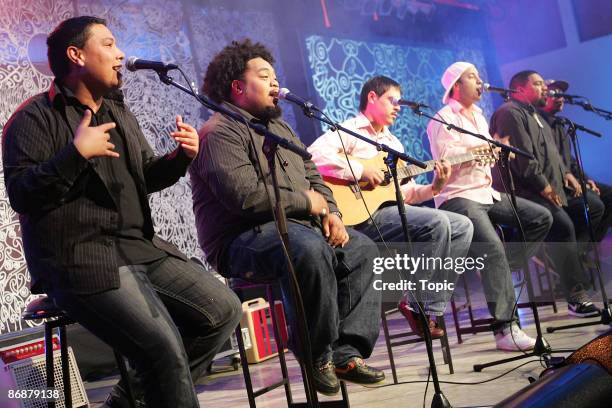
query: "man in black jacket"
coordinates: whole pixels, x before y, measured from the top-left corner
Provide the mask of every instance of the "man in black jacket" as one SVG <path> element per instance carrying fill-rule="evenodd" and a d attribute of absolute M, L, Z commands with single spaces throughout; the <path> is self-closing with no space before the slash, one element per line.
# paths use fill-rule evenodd
<path fill-rule="evenodd" d="M 575 179 L 579 180 L 579 171 L 577 162 L 571 152 L 571 141 L 566 129 L 566 122 L 557 114 L 564 109 L 564 98 L 557 96 L 548 96 L 544 107 L 540 109 L 541 114 L 548 122 L 552 130 L 554 139 L 565 167 L 569 170 Z M 596 182 L 585 174 L 587 189 L 586 193 L 596 242 L 600 242 L 605 236 L 612 222 L 612 187 L 600 182 Z M 589 234 L 584 217 L 584 209 L 581 184 L 575 183 L 578 187 L 565 192 L 568 194 L 568 212 L 574 221 L 578 240 L 585 242 L 590 240 Z M 565 81 L 547 80 L 547 88 L 566 93 L 570 85 Z"/>
<path fill-rule="evenodd" d="M 171 245 L 155 237 L 147 195 L 172 185 L 184 174 L 200 148 L 196 131 L 176 116 L 177 131 L 170 133 L 180 146 L 166 156 L 156 157 L 119 92 L 124 55 L 116 45 L 114 37 L 102 19 L 84 16 L 66 19 L 47 37 L 48 57 L 55 79 L 49 91 L 33 97 L 20 106 L 3 129 L 3 158 L 6 188 L 12 206 L 19 214 L 26 258 L 33 282 L 32 293 L 46 293 L 74 319 L 132 361 L 146 406 L 173 407 L 196 407 L 198 403 L 193 382 L 206 368 L 238 322 L 240 305 L 234 294 L 215 277 L 204 272 Z M 107 401 L 109 406 L 121 406 L 125 401 L 124 389 L 118 384 Z"/>
<path fill-rule="evenodd" d="M 534 160 L 519 155 L 509 162 L 518 195 L 536 202 L 549 209 L 553 217 L 553 223 L 546 240 L 549 244 L 547 248 L 564 287 L 568 304 L 568 313 L 581 317 L 597 316 L 600 311 L 594 306 L 586 292 L 588 281 L 586 274 L 579 260 L 575 229 L 571 218 L 567 211 L 568 200 L 564 190 L 565 185 L 575 188 L 579 185 L 564 164 L 557 150 L 550 127 L 544 118 L 538 113 L 537 108 L 545 105 L 547 88 L 541 76 L 536 71 L 522 71 L 513 76 L 510 82 L 510 88 L 516 90 L 509 101 L 498 108 L 491 118 L 490 134 L 498 138 L 508 138 L 510 144 L 534 155 Z"/>
<path fill-rule="evenodd" d="M 380 324 L 381 293 L 373 288 L 374 275 L 371 262 L 378 252 L 374 243 L 364 235 L 344 226 L 330 190 L 323 181 L 313 162 L 281 148 L 276 155 L 280 194 L 289 220 L 287 224 L 293 263 L 302 295 L 315 364 L 315 388 L 326 395 L 339 392 L 338 377 L 358 383 L 375 383 L 385 379 L 382 371 L 366 365 L 362 359 L 370 356 L 378 336 Z M 200 244 L 211 262 L 223 276 L 253 280 L 279 280 L 285 296 L 289 293 L 289 279 L 282 248 L 267 198 L 266 188 L 271 192 L 270 170 L 262 150 L 263 138 L 255 133 L 251 139 L 247 126 L 216 113 L 200 130 L 202 151 L 190 168 L 196 222 Z M 288 124 L 279 118 L 281 112 L 277 105 L 279 88 L 270 52 L 261 44 L 247 40 L 227 45 L 208 66 L 204 82 L 204 92 L 215 101 L 253 121 L 266 126 L 270 131 L 303 147 L 301 142 Z M 295 322 L 292 309 L 287 307 L 290 324 Z"/>

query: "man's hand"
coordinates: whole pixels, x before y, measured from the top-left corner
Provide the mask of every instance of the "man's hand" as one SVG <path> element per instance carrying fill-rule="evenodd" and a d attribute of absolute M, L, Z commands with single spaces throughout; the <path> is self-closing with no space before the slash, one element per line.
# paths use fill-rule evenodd
<path fill-rule="evenodd" d="M 322 218 L 323 233 L 328 243 L 334 248 L 339 246 L 344 247 L 349 240 L 349 236 L 343 223 L 341 219 L 335 214 L 329 214 Z"/>
<path fill-rule="evenodd" d="M 577 180 L 572 173 L 568 172 L 564 174 L 564 183 L 566 187 L 568 187 L 573 190 L 573 197 L 579 197 L 582 193 L 582 188 L 580 184 Z"/>
<path fill-rule="evenodd" d="M 359 181 L 367 183 L 366 189 L 373 189 L 384 181 L 384 175 L 383 171 L 373 166 L 364 166 L 361 177 Z"/>
<path fill-rule="evenodd" d="M 199 148 L 199 137 L 196 130 L 190 125 L 183 122 L 181 115 L 177 115 L 175 120 L 176 120 L 177 131 L 170 133 L 173 138 L 177 141 L 183 150 L 186 156 L 191 159 L 195 158 L 198 152 Z"/>
<path fill-rule="evenodd" d="M 327 201 L 323 195 L 313 190 L 304 191 L 310 201 L 311 207 L 310 214 L 314 216 L 320 216 L 324 217 L 329 214 L 329 209 Z"/>
<path fill-rule="evenodd" d="M 556 193 L 550 184 L 548 184 L 540 193 L 540 195 L 548 200 L 554 205 L 558 207 L 561 207 L 562 205 L 560 196 Z"/>
<path fill-rule="evenodd" d="M 433 195 L 438 195 L 447 183 L 450 177 L 452 172 L 450 163 L 444 159 L 435 162 L 434 177 L 432 183 L 432 189 Z"/>
<path fill-rule="evenodd" d="M 93 127 L 88 126 L 91 124 L 92 113 L 88 108 L 84 114 L 82 119 L 77 128 L 73 143 L 77 150 L 84 158 L 88 160 L 95 157 L 119 157 L 118 153 L 114 151 L 115 145 L 109 142 L 110 136 L 108 132 L 116 126 L 114 122 L 108 123 Z"/>
<path fill-rule="evenodd" d="M 589 179 L 587 182 L 588 188 L 589 188 L 598 195 L 602 194 L 601 193 L 600 189 L 598 187 L 594 181 L 595 180 Z"/>

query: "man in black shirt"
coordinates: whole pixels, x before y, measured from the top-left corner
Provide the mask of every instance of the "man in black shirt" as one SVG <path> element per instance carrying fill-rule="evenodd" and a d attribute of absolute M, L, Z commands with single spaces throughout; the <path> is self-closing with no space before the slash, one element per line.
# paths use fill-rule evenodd
<path fill-rule="evenodd" d="M 562 118 L 556 115 L 564 109 L 564 97 L 548 96 L 546 100 L 546 105 L 540 109 L 541 114 L 547 121 L 552 129 L 554 140 L 564 165 L 571 173 L 575 179 L 579 179 L 579 170 L 576 160 L 571 153 L 571 140 L 566 130 L 566 126 Z M 587 189 L 587 198 L 596 242 L 600 242 L 605 236 L 612 222 L 612 187 L 602 183 L 596 182 L 585 174 Z M 568 212 L 574 221 L 578 240 L 585 242 L 591 239 L 584 219 L 584 210 L 581 185 L 576 183 L 578 188 L 567 190 L 568 200 Z M 564 81 L 547 80 L 548 90 L 553 89 L 565 93 L 569 87 L 568 83 Z"/>
<path fill-rule="evenodd" d="M 553 224 L 545 241 L 551 243 L 547 247 L 555 267 L 560 276 L 565 290 L 568 303 L 568 313 L 581 317 L 597 316 L 600 311 L 594 306 L 586 292 L 588 280 L 578 257 L 575 228 L 567 210 L 568 200 L 563 188 L 566 184 L 575 188 L 578 184 L 564 164 L 556 148 L 550 126 L 538 112 L 536 108 L 544 106 L 547 88 L 541 76 L 536 71 L 522 71 L 513 76 L 510 82 L 510 88 L 516 90 L 509 101 L 498 108 L 491 118 L 490 134 L 498 138 L 508 138 L 510 144 L 533 155 L 533 160 L 520 155 L 509 162 L 518 195 L 536 202 L 549 209 L 553 217 Z"/>
<path fill-rule="evenodd" d="M 276 155 L 280 194 L 289 221 L 287 225 L 293 262 L 303 299 L 315 367 L 315 388 L 323 394 L 336 394 L 339 390 L 338 377 L 358 383 L 375 383 L 384 380 L 384 372 L 366 365 L 362 358 L 370 356 L 379 333 L 381 302 L 381 292 L 374 290 L 372 260 L 378 253 L 375 244 L 364 235 L 344 226 L 330 190 L 323 181 L 313 162 L 281 148 Z M 263 137 L 253 133 L 251 140 L 247 126 L 216 113 L 200 131 L 202 151 L 190 169 L 196 222 L 200 244 L 211 262 L 222 275 L 251 280 L 278 280 L 285 296 L 289 293 L 289 278 L 281 245 L 265 190 L 272 191 L 269 168 L 262 150 Z M 263 124 L 272 132 L 303 147 L 301 142 L 288 124 L 280 119 L 281 109 L 277 106 L 279 87 L 273 66 L 274 58 L 263 45 L 246 40 L 228 45 L 209 64 L 204 81 L 204 92 L 215 101 L 253 121 Z M 292 308 L 286 303 L 290 323 L 295 324 Z"/>
<path fill-rule="evenodd" d="M 155 156 L 133 115 L 124 104 L 120 91 L 122 62 L 124 58 L 104 20 L 94 17 L 81 16 L 65 20 L 47 38 L 49 63 L 56 77 L 50 90 L 23 103 L 8 121 L 3 133 L 3 161 L 6 187 L 12 207 L 19 213 L 25 254 L 33 284 L 32 293 L 45 293 L 74 319 L 129 359 L 135 368 L 136 397 L 152 407 L 197 407 L 198 402 L 193 383 L 204 371 L 237 324 L 240 316 L 240 303 L 234 294 L 214 276 L 205 272 L 171 245 L 155 236 L 147 194 L 166 188 L 182 177 L 200 148 L 196 130 L 176 117 L 177 131 L 170 133 L 179 145 L 175 151 L 163 156 Z M 119 383 L 106 401 L 108 406 L 125 406 L 125 389 Z"/>

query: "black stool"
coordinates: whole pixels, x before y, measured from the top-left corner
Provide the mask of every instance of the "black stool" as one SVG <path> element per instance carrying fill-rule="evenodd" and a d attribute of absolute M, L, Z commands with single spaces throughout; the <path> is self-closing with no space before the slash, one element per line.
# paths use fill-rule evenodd
<path fill-rule="evenodd" d="M 257 390 L 253 389 L 248 363 L 240 326 L 236 327 L 236 336 L 239 349 L 242 369 L 250 408 L 256 408 L 256 403 L 255 398 L 284 385 L 288 408 L 299 408 L 307 406 L 306 402 L 294 402 L 292 394 L 284 350 L 286 345 L 280 333 L 279 320 L 276 315 L 274 289 L 275 282 L 263 283 L 254 283 L 232 277 L 229 281 L 229 285 L 244 303 L 245 299 L 244 292 L 251 289 L 256 290 L 265 290 L 273 326 L 273 331 L 277 348 L 280 367 L 281 367 L 282 379 L 270 385 L 261 388 Z M 350 408 L 347 390 L 344 381 L 340 381 L 342 400 L 319 402 L 319 406 L 323 407 L 340 408 Z M 304 370 L 301 364 L 302 374 L 304 377 Z"/>
<path fill-rule="evenodd" d="M 46 386 L 50 389 L 55 388 L 55 379 L 53 349 L 53 330 L 58 327 L 59 335 L 62 376 L 63 393 L 66 408 L 72 408 L 72 396 L 70 378 L 68 349 L 66 331 L 66 326 L 75 323 L 63 310 L 56 306 L 52 299 L 46 296 L 42 296 L 35 299 L 28 304 L 22 315 L 23 320 L 34 320 L 45 319 L 44 324 L 44 329 L 45 333 L 44 337 L 46 372 Z M 129 403 L 132 408 L 136 407 L 131 390 L 126 366 L 123 357 L 114 349 L 115 356 L 120 373 L 126 384 L 126 391 L 129 397 Z M 52 400 L 48 401 L 48 408 L 55 408 L 55 401 Z"/>
<path fill-rule="evenodd" d="M 396 308 L 387 310 L 381 309 L 381 317 L 387 351 L 390 363 L 394 384 L 398 384 L 396 368 L 392 348 L 398 346 L 423 342 L 425 340 L 411 330 L 395 334 L 390 334 L 388 326 L 387 316 L 400 311 Z M 444 364 L 448 364 L 450 374 L 454 374 L 454 371 L 448 338 L 446 331 L 445 321 L 443 316 L 437 316 L 437 324 L 446 332 L 439 340 L 441 345 Z M 405 323 L 405 320 L 402 315 L 402 319 Z M 398 340 L 403 338 L 405 340 Z"/>

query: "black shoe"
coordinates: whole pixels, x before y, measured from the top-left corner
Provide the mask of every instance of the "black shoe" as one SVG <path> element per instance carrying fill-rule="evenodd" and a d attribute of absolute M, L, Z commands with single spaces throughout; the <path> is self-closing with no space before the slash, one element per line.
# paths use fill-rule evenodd
<path fill-rule="evenodd" d="M 320 393 L 326 395 L 334 395 L 338 393 L 340 389 L 340 384 L 335 372 L 335 367 L 332 361 L 326 361 L 315 365 L 313 372 L 315 389 Z"/>
<path fill-rule="evenodd" d="M 337 366 L 335 370 L 336 374 L 339 379 L 359 384 L 372 384 L 380 382 L 385 379 L 385 375 L 383 371 L 369 366 L 364 362 L 364 360 L 358 357 L 352 357 L 345 365 Z"/>
<path fill-rule="evenodd" d="M 107 397 L 101 408 L 132 408 L 132 404 L 130 403 L 129 398 L 124 390 L 120 385 L 116 385 L 111 391 Z M 135 408 L 147 408 L 143 398 L 136 398 L 134 402 L 135 404 Z"/>
<path fill-rule="evenodd" d="M 582 318 L 600 316 L 600 311 L 592 302 L 588 301 L 582 302 L 568 302 L 568 314 L 579 317 L 584 317 Z"/>

